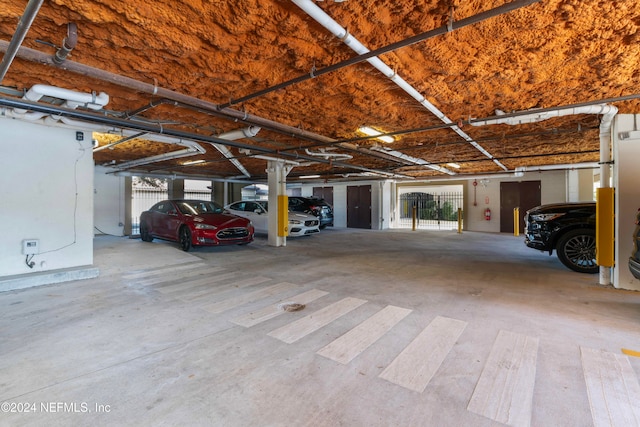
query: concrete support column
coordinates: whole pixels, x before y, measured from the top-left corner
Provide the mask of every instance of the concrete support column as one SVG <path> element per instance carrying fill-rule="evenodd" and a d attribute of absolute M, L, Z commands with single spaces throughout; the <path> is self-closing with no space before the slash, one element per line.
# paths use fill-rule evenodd
<path fill-rule="evenodd" d="M 133 196 L 132 191 L 132 176 L 124 176 L 124 224 L 123 233 L 126 237 L 132 235 L 132 200 Z"/>
<path fill-rule="evenodd" d="M 292 168 L 292 166 L 288 165 L 283 161 L 277 161 L 269 160 L 267 165 L 268 183 L 268 203 L 269 207 L 268 214 L 268 244 L 271 246 L 286 246 L 286 236 L 278 236 L 278 196 L 282 195 L 286 195 L 286 177 Z"/>
<path fill-rule="evenodd" d="M 227 182 L 212 181 L 211 185 L 212 193 L 212 201 L 213 201 L 222 206 L 226 206 L 229 203 L 227 195 Z"/>
<path fill-rule="evenodd" d="M 224 197 L 228 200 L 228 204 L 233 202 L 242 200 L 242 188 L 248 184 L 232 183 L 226 183 L 226 192 Z"/>
<path fill-rule="evenodd" d="M 184 179 L 173 179 L 168 181 L 168 195 L 169 199 L 184 199 Z"/>

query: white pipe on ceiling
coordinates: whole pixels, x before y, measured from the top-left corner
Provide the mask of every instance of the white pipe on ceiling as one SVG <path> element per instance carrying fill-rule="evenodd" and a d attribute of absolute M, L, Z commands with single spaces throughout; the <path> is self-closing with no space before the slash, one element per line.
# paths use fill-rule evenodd
<path fill-rule="evenodd" d="M 484 120 L 472 123 L 475 126 L 498 124 L 518 125 L 520 124 L 537 122 L 554 117 L 583 114 L 595 114 L 602 115 L 599 130 L 600 152 L 600 180 L 601 188 L 610 188 L 611 158 L 611 128 L 613 120 L 619 110 L 614 106 L 603 104 L 598 105 L 592 105 L 541 112 L 536 113 L 533 109 L 530 114 L 506 118 L 499 118 Z M 611 268 L 601 266 L 599 273 L 599 284 L 604 285 L 611 285 Z M 504 112 L 497 110 L 496 115 L 504 114 Z"/>
<path fill-rule="evenodd" d="M 351 159 L 354 157 L 350 155 L 343 153 L 335 153 L 326 151 L 321 149 L 320 151 L 316 152 L 310 151 L 309 149 L 305 149 L 306 154 L 310 155 L 311 156 L 322 157 L 326 159 L 345 160 Z"/>
<path fill-rule="evenodd" d="M 376 151 L 378 151 L 399 159 L 404 160 L 410 163 L 422 166 L 440 172 L 450 175 L 456 175 L 456 173 L 445 168 L 428 162 L 420 158 L 413 157 L 398 151 L 394 150 L 390 150 L 383 147 L 377 146 L 373 146 L 369 149 Z"/>
<path fill-rule="evenodd" d="M 360 55 L 368 53 L 370 50 L 361 43 L 339 24 L 314 3 L 310 0 L 291 0 L 299 7 L 358 54 Z M 431 103 L 421 94 L 387 65 L 377 57 L 373 57 L 366 60 L 373 66 L 420 103 L 423 106 L 444 123 L 449 125 L 454 123 L 447 116 Z M 453 130 L 466 141 L 501 168 L 505 171 L 509 169 L 496 159 L 492 155 L 469 136 L 456 125 L 451 126 L 452 131 Z"/>
<path fill-rule="evenodd" d="M 251 138 L 256 136 L 261 129 L 259 126 L 248 126 L 248 127 L 227 132 L 217 135 L 218 139 L 235 140 L 243 138 Z M 226 158 L 244 175 L 247 177 L 251 177 L 251 175 L 248 171 L 226 146 L 221 144 L 213 143 L 211 144 Z"/>

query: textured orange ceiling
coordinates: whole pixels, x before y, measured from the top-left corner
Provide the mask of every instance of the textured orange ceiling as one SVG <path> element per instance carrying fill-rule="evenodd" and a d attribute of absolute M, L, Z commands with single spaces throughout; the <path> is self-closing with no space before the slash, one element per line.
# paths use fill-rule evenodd
<path fill-rule="evenodd" d="M 411 163 L 410 158 L 445 167 L 448 162 L 460 163 L 459 175 L 502 172 L 520 167 L 598 161 L 598 115 L 574 115 L 521 126 L 497 125 L 473 127 L 469 120 L 494 116 L 496 110 L 512 112 L 613 99 L 621 113 L 639 113 L 639 102 L 618 100 L 637 94 L 640 81 L 640 15 L 636 1 L 546 0 L 380 55 L 380 59 L 494 157 L 497 163 L 481 153 L 369 63 L 360 62 L 239 103 L 235 100 L 358 56 L 290 0 L 233 1 L 163 0 L 128 2 L 100 0 L 51 0 L 43 3 L 25 38 L 23 47 L 2 81 L 4 97 L 14 97 L 39 83 L 85 92 L 106 92 L 111 96 L 106 115 L 125 122 L 146 124 L 192 136 L 207 153 L 124 168 L 135 173 L 180 174 L 216 178 L 264 179 L 266 161 L 252 157 L 255 153 L 299 162 L 288 178 L 316 173 L 329 180 L 369 172 L 417 178 L 443 176 L 442 172 Z M 505 1 L 471 0 L 349 0 L 312 2 L 372 51 L 510 3 Z M 176 145 L 149 141 L 154 137 L 149 134 L 94 153 L 96 164 L 115 165 L 177 150 Z M 263 125 L 256 138 L 238 139 L 227 152 L 250 173 L 248 178 L 212 145 L 210 138 L 251 124 Z M 0 11 L 0 36 L 5 50 L 25 9 L 25 1 L 7 0 Z M 64 64 L 54 67 L 48 59 L 64 39 L 69 21 L 78 24 L 78 43 Z M 356 130 L 365 124 L 395 134 L 392 144 L 364 138 Z M 162 93 L 154 94 L 139 85 L 158 88 L 201 103 L 161 103 Z M 382 146 L 410 157 L 401 159 L 373 150 Z M 318 162 L 309 162 L 309 153 L 329 153 Z M 122 136 L 97 136 L 102 146 Z M 185 167 L 184 161 L 204 158 L 205 163 Z M 214 107 L 231 103 L 223 111 Z"/>

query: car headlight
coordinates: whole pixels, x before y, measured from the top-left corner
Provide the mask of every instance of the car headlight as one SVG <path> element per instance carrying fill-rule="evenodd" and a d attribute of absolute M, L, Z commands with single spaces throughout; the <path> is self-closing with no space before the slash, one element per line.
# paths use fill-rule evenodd
<path fill-rule="evenodd" d="M 534 214 L 530 215 L 530 218 L 535 221 L 537 221 L 544 222 L 553 220 L 562 216 L 566 214 L 564 213 L 551 213 L 549 214 Z"/>
<path fill-rule="evenodd" d="M 208 224 L 199 223 L 195 225 L 196 230 L 197 229 L 204 230 L 216 230 L 217 228 L 218 227 Z"/>
<path fill-rule="evenodd" d="M 299 220 L 291 219 L 290 218 L 289 223 L 294 224 L 299 224 L 303 223 Z"/>

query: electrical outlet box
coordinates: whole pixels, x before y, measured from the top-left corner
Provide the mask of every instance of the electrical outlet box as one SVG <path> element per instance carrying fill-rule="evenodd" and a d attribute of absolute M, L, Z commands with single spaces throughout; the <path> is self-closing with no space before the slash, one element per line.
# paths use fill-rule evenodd
<path fill-rule="evenodd" d="M 34 255 L 39 253 L 39 240 L 37 239 L 25 239 L 22 243 L 22 254 L 25 255 Z"/>

